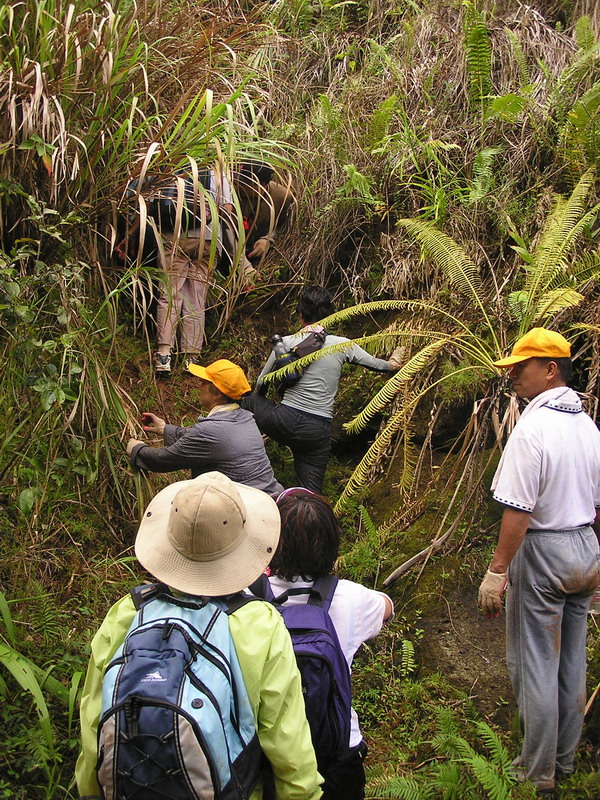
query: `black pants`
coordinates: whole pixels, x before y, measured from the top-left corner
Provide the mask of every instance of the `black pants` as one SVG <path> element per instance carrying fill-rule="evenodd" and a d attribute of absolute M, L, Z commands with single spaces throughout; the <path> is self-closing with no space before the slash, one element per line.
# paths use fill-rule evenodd
<path fill-rule="evenodd" d="M 323 793 L 322 800 L 365 800 L 365 777 L 364 762 L 368 748 L 364 741 L 349 751 L 346 757 L 320 770 L 325 780 L 322 786 Z"/>
<path fill-rule="evenodd" d="M 301 411 L 282 404 L 276 404 L 260 394 L 254 392 L 238 401 L 241 407 L 251 411 L 254 415 L 258 428 L 278 443 L 289 446 L 293 454 L 295 469 L 299 485 L 316 492 L 321 493 L 323 489 L 323 482 L 325 471 L 331 452 L 331 419 Z"/>
<path fill-rule="evenodd" d="M 320 765 L 319 770 L 324 779 L 322 786 L 323 794 L 321 800 L 365 800 L 365 778 L 364 761 L 368 750 L 366 742 L 362 741 L 359 745 L 349 750 L 347 756 L 324 768 Z M 272 773 L 268 764 L 264 781 L 263 800 L 275 800 L 275 794 Z"/>

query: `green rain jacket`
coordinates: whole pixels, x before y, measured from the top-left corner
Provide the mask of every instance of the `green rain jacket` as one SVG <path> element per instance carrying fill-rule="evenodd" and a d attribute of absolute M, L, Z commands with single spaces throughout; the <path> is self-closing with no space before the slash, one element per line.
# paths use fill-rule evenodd
<path fill-rule="evenodd" d="M 305 714 L 301 683 L 289 634 L 278 611 L 266 602 L 250 602 L 229 616 L 229 625 L 255 719 L 260 744 L 273 769 L 277 800 L 318 800 L 322 794 L 320 787 L 322 779 L 319 774 Z M 80 715 L 82 748 L 76 767 L 76 779 L 80 798 L 101 798 L 96 776 L 97 746 L 97 730 L 101 707 L 103 675 L 118 647 L 122 644 L 136 613 L 132 598 L 128 595 L 112 606 L 92 641 L 91 655 L 81 701 Z M 249 800 L 262 800 L 262 786 L 257 786 Z"/>

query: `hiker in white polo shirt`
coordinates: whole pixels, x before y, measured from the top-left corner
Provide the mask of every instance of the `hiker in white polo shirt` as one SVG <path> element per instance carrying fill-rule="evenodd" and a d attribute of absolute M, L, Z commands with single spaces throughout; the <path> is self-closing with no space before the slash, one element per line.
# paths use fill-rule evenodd
<path fill-rule="evenodd" d="M 600 535 L 600 433 L 591 418 L 584 413 L 578 395 L 566 385 L 571 373 L 570 344 L 559 333 L 536 327 L 518 341 L 509 357 L 494 363 L 499 368 L 510 368 L 509 376 L 517 396 L 530 401 L 511 434 L 492 483 L 493 497 L 504 506 L 498 543 L 489 568 L 479 590 L 479 604 L 488 617 L 498 617 L 502 611 L 502 595 L 508 584 L 506 607 L 507 666 L 520 711 L 523 740 L 521 754 L 515 761 L 518 778 L 532 780 L 540 796 L 555 796 L 555 780 L 573 772 L 575 751 L 582 731 L 585 694 L 587 612 L 592 594 L 600 581 L 598 546 Z"/>

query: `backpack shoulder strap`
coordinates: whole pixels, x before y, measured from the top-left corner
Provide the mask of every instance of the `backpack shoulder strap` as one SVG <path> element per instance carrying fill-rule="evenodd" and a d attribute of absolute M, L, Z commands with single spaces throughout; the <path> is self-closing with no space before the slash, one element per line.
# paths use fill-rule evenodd
<path fill-rule="evenodd" d="M 190 609 L 199 609 L 204 607 L 213 599 L 209 597 L 199 597 L 195 599 L 187 597 L 175 597 L 167 584 L 156 582 L 158 583 L 144 584 L 134 588 L 130 591 L 136 610 L 140 610 L 150 602 L 158 598 L 162 598 L 171 604 L 178 607 Z"/>
<path fill-rule="evenodd" d="M 136 610 L 140 610 L 146 604 L 161 595 L 170 594 L 168 586 L 164 583 L 156 582 L 155 583 L 143 584 L 133 588 L 130 591 Z"/>
<path fill-rule="evenodd" d="M 227 615 L 231 615 L 251 601 L 265 599 L 258 596 L 254 596 L 241 592 L 240 592 L 223 599 L 225 606 L 224 610 Z"/>
<path fill-rule="evenodd" d="M 275 599 L 270 583 L 266 574 L 262 573 L 248 588 L 252 595 L 253 595 L 257 598 L 273 602 Z"/>
<path fill-rule="evenodd" d="M 309 597 L 308 604 L 320 606 L 328 613 L 332 599 L 338 583 L 338 576 L 331 574 L 318 578 L 314 583 Z"/>

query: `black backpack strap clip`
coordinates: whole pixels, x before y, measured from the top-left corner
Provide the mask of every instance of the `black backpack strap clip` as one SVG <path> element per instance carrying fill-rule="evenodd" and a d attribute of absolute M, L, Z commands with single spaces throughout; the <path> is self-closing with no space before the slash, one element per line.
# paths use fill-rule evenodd
<path fill-rule="evenodd" d="M 155 582 L 156 583 L 145 584 L 132 588 L 130 592 L 135 606 L 136 610 L 140 610 L 145 605 L 152 600 L 161 595 L 170 595 L 169 587 L 165 583 Z"/>
<path fill-rule="evenodd" d="M 236 594 L 222 598 L 225 605 L 224 611 L 227 615 L 231 615 L 250 602 L 256 600 L 260 600 L 260 597 L 251 595 L 243 592 L 238 592 Z"/>
<path fill-rule="evenodd" d="M 308 604 L 319 606 L 328 612 L 338 583 L 338 576 L 331 574 L 318 578 L 314 583 L 310 593 Z"/>

